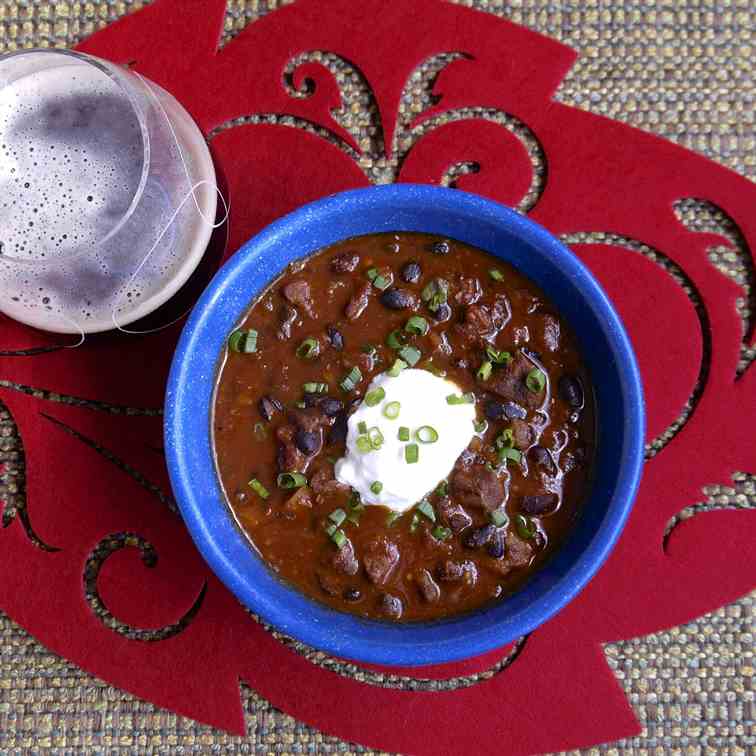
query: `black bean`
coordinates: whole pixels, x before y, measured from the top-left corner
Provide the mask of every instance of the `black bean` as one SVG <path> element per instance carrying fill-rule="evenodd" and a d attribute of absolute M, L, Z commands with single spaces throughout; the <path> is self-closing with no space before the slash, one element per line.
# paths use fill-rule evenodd
<path fill-rule="evenodd" d="M 261 415 L 266 421 L 270 421 L 275 413 L 282 410 L 282 404 L 276 398 L 269 396 L 263 396 L 258 403 L 258 408 Z"/>
<path fill-rule="evenodd" d="M 490 524 L 466 533 L 462 541 L 463 545 L 468 548 L 474 549 L 479 548 L 489 542 L 496 531 L 495 525 Z"/>
<path fill-rule="evenodd" d="M 411 308 L 415 303 L 415 298 L 412 293 L 404 289 L 391 287 L 381 294 L 380 300 L 383 305 L 390 309 L 398 310 Z"/>
<path fill-rule="evenodd" d="M 296 431 L 294 439 L 296 447 L 304 454 L 309 455 L 315 453 L 320 446 L 320 438 L 319 434 L 306 431 L 300 429 Z"/>
<path fill-rule="evenodd" d="M 512 420 L 517 419 L 525 419 L 527 415 L 527 410 L 523 407 L 515 402 L 508 401 L 506 402 L 501 402 L 493 400 L 489 400 L 485 405 L 484 412 L 487 418 L 491 420 L 504 419 Z"/>
<path fill-rule="evenodd" d="M 332 347 L 340 352 L 343 348 L 344 344 L 342 335 L 338 329 L 333 326 L 329 325 L 327 328 L 327 333 L 328 339 Z"/>
<path fill-rule="evenodd" d="M 330 397 L 325 397 L 320 400 L 319 405 L 324 414 L 329 417 L 333 417 L 339 414 L 344 409 L 344 405 L 341 400 Z"/>
<path fill-rule="evenodd" d="M 404 265 L 401 271 L 401 279 L 408 283 L 417 283 L 420 279 L 422 275 L 422 270 L 419 264 L 413 261 L 410 261 Z"/>
<path fill-rule="evenodd" d="M 452 309 L 448 303 L 441 303 L 436 309 L 433 313 L 434 319 L 438 322 L 446 322 L 451 318 L 452 314 Z"/>
<path fill-rule="evenodd" d="M 558 505 L 559 499 L 556 494 L 540 494 L 538 495 L 529 495 L 523 496 L 521 500 L 520 509 L 527 514 L 532 515 L 537 515 L 546 514 L 554 511 Z"/>
<path fill-rule="evenodd" d="M 497 559 L 501 558 L 504 554 L 505 548 L 505 544 L 501 533 L 498 529 L 493 535 L 486 547 L 486 551 L 490 557 Z"/>
<path fill-rule="evenodd" d="M 435 241 L 432 247 L 432 251 L 436 254 L 441 255 L 447 255 L 450 250 L 450 246 L 448 241 Z"/>
<path fill-rule="evenodd" d="M 521 405 L 512 401 L 504 402 L 504 416 L 508 419 L 525 419 L 527 415 L 527 410 Z"/>
<path fill-rule="evenodd" d="M 343 595 L 344 600 L 351 602 L 355 602 L 361 600 L 362 594 L 360 590 L 355 588 L 348 588 L 344 590 Z"/>
<path fill-rule="evenodd" d="M 584 400 L 584 394 L 582 386 L 578 379 L 568 375 L 564 375 L 560 377 L 558 384 L 558 391 L 561 398 L 574 408 L 579 408 L 583 406 Z"/>
<path fill-rule="evenodd" d="M 337 444 L 344 443 L 348 434 L 347 413 L 342 411 L 336 415 L 334 425 L 329 429 L 328 440 L 328 444 Z"/>
<path fill-rule="evenodd" d="M 547 472 L 552 473 L 554 472 L 554 465 L 553 460 L 548 450 L 541 446 L 536 445 L 531 448 L 528 453 L 535 463 L 536 464 L 546 469 Z"/>

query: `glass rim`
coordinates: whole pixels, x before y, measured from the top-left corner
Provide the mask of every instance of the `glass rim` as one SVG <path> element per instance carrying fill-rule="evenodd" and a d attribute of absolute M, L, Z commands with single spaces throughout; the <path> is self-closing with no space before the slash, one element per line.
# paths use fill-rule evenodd
<path fill-rule="evenodd" d="M 71 58 L 92 66 L 114 83 L 128 99 L 139 125 L 143 149 L 143 159 L 140 180 L 128 207 L 122 216 L 101 240 L 89 245 L 77 245 L 70 254 L 30 259 L 6 254 L 0 255 L 0 262 L 32 267 L 49 265 L 59 261 L 76 259 L 98 248 L 107 242 L 121 230 L 131 217 L 138 206 L 143 196 L 150 170 L 151 160 L 151 144 L 146 113 L 134 94 L 120 77 L 124 76 L 146 87 L 139 77 L 132 74 L 127 68 L 91 55 L 68 49 L 50 48 L 29 48 L 10 52 L 0 55 L 0 71 L 6 62 L 12 59 L 33 55 L 47 55 Z"/>

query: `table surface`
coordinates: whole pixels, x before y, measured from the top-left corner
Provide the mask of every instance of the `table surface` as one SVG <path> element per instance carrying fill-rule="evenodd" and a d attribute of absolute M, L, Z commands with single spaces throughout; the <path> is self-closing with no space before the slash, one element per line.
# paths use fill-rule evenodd
<path fill-rule="evenodd" d="M 754 111 L 756 56 L 756 4 L 751 0 L 674 0 L 667 2 L 575 0 L 571 2 L 524 0 L 466 0 L 461 3 L 510 19 L 569 44 L 582 56 L 555 95 L 560 101 L 615 118 L 683 144 L 753 179 L 756 175 L 756 137 Z M 243 752 L 355 752 L 363 749 L 325 735 L 276 710 L 252 690 L 241 687 L 249 735 L 238 738 L 165 711 L 95 679 L 48 651 L 0 612 L 0 753 L 53 750 L 125 752 L 202 752 L 213 749 Z M 639 737 L 591 749 L 589 753 L 753 752 L 756 745 L 754 724 L 753 595 L 679 628 L 604 647 L 607 661 L 625 690 L 643 729 Z M 114 19 L 148 4 L 139 0 L 86 2 L 0 1 L 0 52 L 31 46 L 69 46 Z M 23 497 L 22 461 L 17 433 L 9 415 L 0 410 L 0 460 L 8 468 L 0 479 L 0 499 Z M 701 502 L 713 506 L 756 506 L 756 477 L 738 473 L 731 487 L 713 486 L 702 493 Z M 279 0 L 228 0 L 224 44 L 254 19 L 286 3 Z M 722 254 L 716 262 L 744 286 L 747 301 L 747 281 L 738 255 Z M 693 222 L 707 223 L 700 208 L 690 207 Z"/>

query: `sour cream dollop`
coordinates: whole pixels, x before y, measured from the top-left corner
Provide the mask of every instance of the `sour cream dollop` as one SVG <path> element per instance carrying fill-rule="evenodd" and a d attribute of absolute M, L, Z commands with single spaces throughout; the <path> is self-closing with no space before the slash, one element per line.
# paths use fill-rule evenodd
<path fill-rule="evenodd" d="M 462 397 L 462 390 L 453 382 L 421 369 L 404 369 L 395 378 L 384 373 L 374 378 L 357 410 L 349 417 L 346 455 L 336 463 L 335 472 L 337 480 L 350 486 L 360 494 L 363 503 L 384 505 L 398 512 L 406 512 L 449 475 L 456 461 L 474 436 L 475 405 L 471 403 L 449 403 L 448 396 Z M 365 452 L 364 429 L 375 438 L 374 427 L 379 430 L 383 442 Z M 417 444 L 418 462 L 408 463 L 405 450 L 408 444 Z M 434 442 L 423 442 L 434 435 L 426 431 L 417 437 L 418 430 L 429 425 L 439 436 Z M 368 400 L 380 388 L 386 395 L 371 407 Z M 399 438 L 400 427 L 409 429 L 410 438 L 407 442 Z M 394 420 L 386 416 L 396 410 L 395 402 L 399 403 L 398 415 Z"/>

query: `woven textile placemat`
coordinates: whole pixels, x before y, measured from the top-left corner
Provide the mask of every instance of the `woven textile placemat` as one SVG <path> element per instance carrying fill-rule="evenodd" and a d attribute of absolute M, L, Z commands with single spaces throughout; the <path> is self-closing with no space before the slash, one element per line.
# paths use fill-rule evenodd
<path fill-rule="evenodd" d="M 749 1 L 688 0 L 653 3 L 627 0 L 610 4 L 596 0 L 565 2 L 466 0 L 463 4 L 502 16 L 560 40 L 576 49 L 581 57 L 556 94 L 560 101 L 609 116 L 663 136 L 705 154 L 752 179 L 756 178 L 756 137 L 754 113 L 756 54 L 756 3 Z M 126 753 L 161 752 L 351 752 L 364 750 L 320 733 L 278 711 L 248 688 L 241 688 L 249 732 L 246 738 L 234 737 L 157 708 L 93 678 L 49 652 L 0 613 L 0 753 L 53 751 Z M 643 728 L 641 736 L 590 750 L 597 753 L 752 753 L 756 747 L 753 688 L 753 595 L 683 627 L 604 647 L 608 662 L 625 690 Z M 0 52 L 31 46 L 70 46 L 105 24 L 146 4 L 140 0 L 88 2 L 0 1 Z M 0 481 L 0 498 L 23 499 L 23 462 L 16 429 L 9 415 L 0 411 L 0 460 L 8 468 Z M 756 477 L 737 473 L 731 487 L 713 486 L 702 493 L 702 503 L 717 506 L 755 507 Z M 285 3 L 277 0 L 229 0 L 224 42 L 253 20 Z M 713 251 L 712 260 L 744 287 L 742 314 L 748 313 L 748 278 L 741 255 Z M 719 221 L 692 205 L 684 210 L 693 224 L 709 227 Z M 357 107 L 352 116 L 356 130 L 366 121 Z"/>

